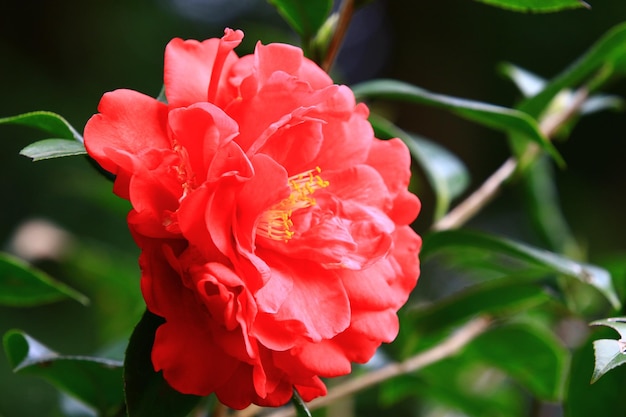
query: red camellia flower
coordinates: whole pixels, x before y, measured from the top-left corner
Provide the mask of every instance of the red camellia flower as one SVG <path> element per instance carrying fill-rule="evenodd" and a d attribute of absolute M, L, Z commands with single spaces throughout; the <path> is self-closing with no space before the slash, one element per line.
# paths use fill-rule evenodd
<path fill-rule="evenodd" d="M 252 404 L 280 406 L 289 400 L 295 387 L 306 402 L 327 392 L 321 378 L 349 374 L 352 362 L 367 362 L 381 343 L 393 341 L 398 332 L 397 312 L 415 286 L 419 273 L 418 252 L 422 242 L 409 226 L 418 214 L 420 201 L 408 191 L 410 157 L 406 146 L 398 139 L 384 141 L 375 139 L 365 104 L 357 104 L 349 87 L 334 85 L 328 75 L 293 46 L 282 44 L 257 45 L 253 55 L 238 57 L 233 50 L 243 39 L 243 32 L 227 29 L 223 38 L 199 41 L 172 39 L 165 51 L 164 82 L 168 104 L 131 90 L 118 90 L 105 94 L 84 132 L 87 151 L 101 166 L 116 176 L 114 192 L 132 203 L 127 223 L 141 251 L 141 288 L 149 311 L 166 319 L 156 332 L 152 354 L 153 365 L 178 392 L 201 395 L 215 393 L 221 402 L 237 410 Z"/>

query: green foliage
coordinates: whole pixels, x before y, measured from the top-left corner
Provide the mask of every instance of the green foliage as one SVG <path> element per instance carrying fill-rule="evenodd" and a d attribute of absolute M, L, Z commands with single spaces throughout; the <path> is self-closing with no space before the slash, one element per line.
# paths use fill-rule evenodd
<path fill-rule="evenodd" d="M 27 126 L 39 129 L 56 137 L 66 139 L 72 139 L 80 142 L 84 142 L 82 136 L 61 116 L 55 113 L 46 111 L 36 111 L 5 118 L 0 118 L 0 124 L 13 124 Z"/>
<path fill-rule="evenodd" d="M 130 339 L 124 362 L 124 384 L 128 417 L 184 417 L 197 405 L 201 398 L 197 396 L 181 394 L 170 387 L 164 379 L 161 372 L 155 372 L 151 361 L 151 351 L 156 330 L 164 321 L 159 317 L 146 310 L 141 320 L 135 329 Z"/>
<path fill-rule="evenodd" d="M 520 12 L 530 12 L 543 13 L 560 11 L 565 9 L 580 8 L 590 8 L 590 6 L 585 2 L 581 0 L 476 0 L 491 5 Z"/>
<path fill-rule="evenodd" d="M 4 335 L 4 349 L 14 372 L 26 375 L 34 375 L 45 379 L 64 392 L 96 410 L 101 417 L 117 416 L 123 403 L 122 382 L 122 363 L 109 359 L 79 356 L 61 355 L 51 350 L 23 332 L 14 329 Z"/>
<path fill-rule="evenodd" d="M 522 262 L 524 266 L 536 268 L 549 274 L 561 274 L 592 286 L 602 293 L 613 306 L 617 309 L 621 307 L 621 303 L 613 286 L 610 274 L 604 269 L 597 266 L 581 263 L 560 255 L 507 239 L 484 234 L 462 231 L 447 231 L 428 235 L 424 242 L 422 255 L 425 259 L 437 252 L 444 251 L 457 253 L 464 249 L 470 249 L 476 257 L 478 252 L 483 255 L 482 260 L 486 264 L 499 262 L 497 257 L 504 257 L 515 261 Z"/>
<path fill-rule="evenodd" d="M 515 132 L 538 144 L 562 165 L 563 160 L 551 143 L 539 130 L 536 120 L 520 111 L 475 101 L 469 100 L 433 93 L 418 87 L 397 80 L 375 80 L 362 83 L 353 88 L 356 97 L 360 99 L 375 98 L 382 98 L 407 101 L 440 108 L 450 111 L 459 116 L 481 124 L 485 126 L 506 132 Z"/>
<path fill-rule="evenodd" d="M 31 158 L 35 161 L 61 157 L 86 154 L 82 137 L 64 118 L 57 114 L 45 111 L 37 111 L 0 119 L 0 124 L 13 124 L 27 126 L 39 129 L 55 137 L 36 142 L 22 149 L 21 154 Z"/>
<path fill-rule="evenodd" d="M 15 307 L 27 307 L 55 302 L 66 299 L 73 299 L 85 305 L 89 303 L 88 298 L 79 292 L 60 282 L 55 280 L 46 273 L 31 266 L 19 259 L 4 253 L 0 253 L 0 305 Z"/>
<path fill-rule="evenodd" d="M 626 362 L 626 318 L 611 318 L 602 320 L 598 320 L 591 323 L 592 325 L 601 326 L 606 326 L 612 328 L 618 332 L 620 336 L 619 340 L 600 339 L 593 342 L 595 354 L 595 365 L 591 381 L 593 383 L 613 368 L 622 365 Z"/>
<path fill-rule="evenodd" d="M 82 155 L 87 154 L 84 145 L 80 142 L 63 139 L 47 139 L 45 140 L 39 141 L 27 146 L 20 151 L 21 155 L 29 157 L 36 161 L 68 156 Z"/>
<path fill-rule="evenodd" d="M 276 7 L 279 12 L 290 25 L 303 39 L 307 41 L 313 38 L 324 23 L 332 8 L 333 0 L 318 0 L 314 1 L 294 0 L 267 0 Z"/>
<path fill-rule="evenodd" d="M 481 335 L 468 345 L 468 355 L 472 355 L 477 361 L 489 364 L 502 370 L 533 393 L 537 398 L 547 401 L 558 401 L 562 399 L 569 361 L 569 353 L 553 333 L 537 325 L 522 322 L 509 324 L 494 328 Z"/>
<path fill-rule="evenodd" d="M 626 22 L 611 29 L 582 56 L 553 79 L 537 94 L 523 101 L 517 108 L 522 111 L 534 117 L 538 117 L 559 93 L 569 88 L 573 88 L 582 81 L 591 89 L 598 88 L 602 82 L 612 75 L 618 75 L 624 70 L 618 63 L 626 59 Z"/>

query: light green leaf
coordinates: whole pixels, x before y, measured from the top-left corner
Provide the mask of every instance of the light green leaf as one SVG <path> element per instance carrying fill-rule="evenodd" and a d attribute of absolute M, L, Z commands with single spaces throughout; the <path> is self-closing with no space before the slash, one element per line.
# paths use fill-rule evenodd
<path fill-rule="evenodd" d="M 18 330 L 13 330 L 6 333 L 3 339 L 5 352 L 15 373 L 42 377 L 58 388 L 96 410 L 104 417 L 117 415 L 123 406 L 122 362 L 100 358 L 77 356 L 61 355 L 51 350 L 28 335 Z"/>
<path fill-rule="evenodd" d="M 536 120 L 524 112 L 480 102 L 469 100 L 433 93 L 418 87 L 396 80 L 381 79 L 381 80 L 368 81 L 353 87 L 353 91 L 358 99 L 377 98 L 384 98 L 400 100 L 442 108 L 464 118 L 507 133 L 514 132 L 538 144 L 552 156 L 559 164 L 564 164 L 563 159 L 545 136 L 540 132 Z"/>
<path fill-rule="evenodd" d="M 183 394 L 170 387 L 163 377 L 162 372 L 155 372 L 150 358 L 156 329 L 165 321 L 161 318 L 146 310 L 141 320 L 137 325 L 130 339 L 125 358 L 124 367 L 124 383 L 128 417 L 184 417 L 196 406 L 202 397 Z"/>
<path fill-rule="evenodd" d="M 467 354 L 501 369 L 525 386 L 539 398 L 548 401 L 557 401 L 562 399 L 569 363 L 569 352 L 559 341 L 553 333 L 541 327 L 527 323 L 513 323 L 503 326 L 493 328 L 478 336 L 468 347 Z"/>
<path fill-rule="evenodd" d="M 34 112 L 26 113 L 15 116 L 3 118 L 0 118 L 0 124 L 14 124 L 34 127 L 59 138 L 75 140 L 82 143 L 84 138 L 61 116 L 52 112 L 44 111 L 36 111 Z"/>
<path fill-rule="evenodd" d="M 31 266 L 19 259 L 4 253 L 0 253 L 0 305 L 15 307 L 27 307 L 50 303 L 70 298 L 75 300 L 84 305 L 90 304 L 88 298 L 82 294 L 62 283 L 55 280 L 43 272 Z"/>
<path fill-rule="evenodd" d="M 329 14 L 332 9 L 333 4 L 333 0 L 317 0 L 313 1 L 291 0 L 268 0 L 271 4 L 275 6 L 283 17 L 289 24 L 303 39 L 307 41 L 314 37 L 318 30 L 324 23 Z"/>
<path fill-rule="evenodd" d="M 580 58 L 564 71 L 552 80 L 548 84 L 541 92 L 521 103 L 518 109 L 534 117 L 538 117 L 561 91 L 570 88 L 574 88 L 577 84 L 587 81 L 594 76 L 601 78 L 595 80 L 595 84 L 606 79 L 616 70 L 620 69 L 619 65 L 626 60 L 626 22 L 613 28 L 598 41 Z"/>
<path fill-rule="evenodd" d="M 436 196 L 435 220 L 444 216 L 448 210 L 453 199 L 462 194 L 469 184 L 469 173 L 462 161 L 446 149 L 431 141 L 414 134 L 410 134 L 400 129 L 384 118 L 371 114 L 370 120 L 378 136 L 383 135 L 387 137 L 397 137 L 403 140 L 409 149 L 412 155 L 422 168 Z"/>
<path fill-rule="evenodd" d="M 595 382 L 610 370 L 625 363 L 626 363 L 626 317 L 617 317 L 594 321 L 590 325 L 600 325 L 610 327 L 617 331 L 620 336 L 620 340 L 603 339 L 593 341 L 595 356 L 595 364 L 593 374 L 591 379 L 591 383 Z"/>
<path fill-rule="evenodd" d="M 35 161 L 69 156 L 82 155 L 87 153 L 83 143 L 74 140 L 60 139 L 56 139 L 52 138 L 39 141 L 31 144 L 27 146 L 20 151 L 20 154 L 31 158 Z"/>
<path fill-rule="evenodd" d="M 502 8 L 520 12 L 535 12 L 539 13 L 554 12 L 566 9 L 579 8 L 590 8 L 590 6 L 585 2 L 581 0 L 476 0 L 484 3 Z"/>
<path fill-rule="evenodd" d="M 593 265 L 577 262 L 557 254 L 506 239 L 488 235 L 458 230 L 433 233 L 426 236 L 421 256 L 424 259 L 440 251 L 446 251 L 468 248 L 472 250 L 481 250 L 487 253 L 507 256 L 551 272 L 574 278 L 599 290 L 610 302 L 614 308 L 619 309 L 621 304 L 614 288 L 609 272 L 602 268 Z"/>

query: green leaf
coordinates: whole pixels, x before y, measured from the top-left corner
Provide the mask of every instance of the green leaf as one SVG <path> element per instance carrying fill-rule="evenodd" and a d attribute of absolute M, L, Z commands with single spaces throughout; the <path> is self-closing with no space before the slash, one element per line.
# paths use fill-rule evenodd
<path fill-rule="evenodd" d="M 625 363 L 626 363 L 626 317 L 617 317 L 594 321 L 590 325 L 600 325 L 610 327 L 617 331 L 620 336 L 620 340 L 605 339 L 595 340 L 593 343 L 595 355 L 595 364 L 593 374 L 591 379 L 591 383 L 595 382 L 610 370 Z"/>
<path fill-rule="evenodd" d="M 66 299 L 73 299 L 84 305 L 90 304 L 87 297 L 64 284 L 54 279 L 45 273 L 31 266 L 19 259 L 4 253 L 0 253 L 0 305 L 15 307 L 27 307 L 50 303 Z"/>
<path fill-rule="evenodd" d="M 626 22 L 613 28 L 598 41 L 580 58 L 572 65 L 552 80 L 548 84 L 541 92 L 521 103 L 518 109 L 534 117 L 538 117 L 561 91 L 575 86 L 593 76 L 600 76 L 602 80 L 606 79 L 613 71 L 619 69 L 619 63 L 626 59 Z"/>
<path fill-rule="evenodd" d="M 492 365 L 504 371 L 517 381 L 525 386 L 539 398 L 548 401 L 557 401 L 562 398 L 567 375 L 569 360 L 568 350 L 561 344 L 551 332 L 541 327 L 527 323 L 515 323 L 493 328 L 480 335 L 469 344 L 467 354 Z"/>
<path fill-rule="evenodd" d="M 27 146 L 20 151 L 21 155 L 32 158 L 35 161 L 69 156 L 82 155 L 87 153 L 83 143 L 73 140 L 51 138 L 39 141 L 31 144 Z"/>
<path fill-rule="evenodd" d="M 314 37 L 318 30 L 324 23 L 332 8 L 333 4 L 333 0 L 317 0 L 313 1 L 293 0 L 268 0 L 271 4 L 275 6 L 279 12 L 289 24 L 303 39 L 307 41 Z"/>
<path fill-rule="evenodd" d="M 434 142 L 414 134 L 410 134 L 400 129 L 386 119 L 372 114 L 370 120 L 378 136 L 383 135 L 387 137 L 397 137 L 403 140 L 409 149 L 412 155 L 422 168 L 436 196 L 435 221 L 447 213 L 453 199 L 462 194 L 469 184 L 469 173 L 462 161 L 449 151 Z"/>
<path fill-rule="evenodd" d="M 46 111 L 36 111 L 34 112 L 26 113 L 15 116 L 3 118 L 0 118 L 0 124 L 14 124 L 28 126 L 37 128 L 59 138 L 75 140 L 82 143 L 84 138 L 60 115 Z"/>
<path fill-rule="evenodd" d="M 122 371 L 122 362 L 101 358 L 61 355 L 51 350 L 23 332 L 13 329 L 5 334 L 3 340 L 6 354 L 14 372 L 21 374 L 38 376 L 44 378 L 56 387 L 98 411 L 101 416 L 115 416 L 123 406 Z"/>
<path fill-rule="evenodd" d="M 531 309 L 547 302 L 552 299 L 546 290 L 535 284 L 518 280 L 514 277 L 489 281 L 469 288 L 423 308 L 410 311 L 411 320 L 414 324 L 409 331 L 417 331 L 421 333 L 426 333 L 443 330 L 469 319 L 479 314 L 498 316 L 510 315 Z"/>
<path fill-rule="evenodd" d="M 500 64 L 500 71 L 506 76 L 511 79 L 526 99 L 541 92 L 547 84 L 546 80 L 529 71 L 509 63 Z M 580 114 L 585 115 L 605 110 L 621 110 L 624 105 L 624 100 L 618 96 L 602 94 L 594 94 L 586 99 L 580 110 Z M 573 98 L 573 93 L 571 89 L 565 89 L 558 93 L 550 103 L 547 113 L 551 112 L 551 108 L 559 109 L 565 107 Z"/>
<path fill-rule="evenodd" d="M 611 275 L 605 269 L 592 265 L 577 262 L 554 253 L 502 238 L 464 231 L 455 230 L 428 234 L 425 239 L 421 257 L 425 259 L 436 252 L 448 250 L 458 251 L 460 249 L 468 248 L 472 250 L 481 250 L 486 253 L 506 256 L 552 272 L 574 278 L 599 290 L 610 302 L 614 308 L 619 309 L 621 304 L 612 283 Z"/>
<path fill-rule="evenodd" d="M 554 12 L 566 9 L 579 8 L 590 8 L 590 6 L 585 2 L 581 0 L 476 0 L 493 6 L 495 6 L 519 12 L 535 12 L 539 13 Z"/>
<path fill-rule="evenodd" d="M 182 394 L 170 387 L 168 383 L 163 379 L 162 372 L 155 372 L 151 361 L 151 353 L 156 329 L 165 322 L 161 317 L 157 316 L 146 310 L 141 320 L 136 327 L 130 339 L 125 358 L 124 370 L 125 391 L 128 417 L 185 417 L 198 403 L 202 397 L 191 395 Z"/>
<path fill-rule="evenodd" d="M 524 112 L 480 102 L 469 100 L 433 93 L 418 87 L 400 81 L 383 79 L 365 82 L 353 87 L 353 91 L 358 99 L 375 98 L 384 98 L 400 100 L 442 108 L 464 118 L 507 133 L 515 132 L 538 144 L 552 156 L 560 165 L 565 162 L 554 147 L 549 141 L 539 130 L 536 120 Z"/>
<path fill-rule="evenodd" d="M 292 399 L 292 403 L 294 404 L 297 414 L 298 417 L 312 417 L 310 412 L 307 407 L 305 403 L 297 391 L 294 388 Z"/>

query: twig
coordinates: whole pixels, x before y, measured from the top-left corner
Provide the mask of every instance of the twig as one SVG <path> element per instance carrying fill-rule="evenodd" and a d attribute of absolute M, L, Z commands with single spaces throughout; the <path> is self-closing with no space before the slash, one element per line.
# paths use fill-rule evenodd
<path fill-rule="evenodd" d="M 326 55 L 324 58 L 321 66 L 324 71 L 329 72 L 339 51 L 344 37 L 346 33 L 354 12 L 354 0 L 343 0 L 337 25 L 330 42 L 328 48 Z"/>
<path fill-rule="evenodd" d="M 432 229 L 437 231 L 453 229 L 461 226 L 477 213 L 496 196 L 504 183 L 511 178 L 518 168 L 519 160 L 511 156 L 476 190 L 447 214 L 433 225 Z M 568 106 L 561 111 L 552 114 L 544 118 L 540 123 L 539 130 L 544 136 L 549 138 L 554 135 L 559 128 L 570 119 L 576 115 L 587 98 L 589 93 L 586 88 L 580 88 L 573 96 Z M 527 151 L 523 158 L 534 158 L 540 149 L 534 144 Z"/>
<path fill-rule="evenodd" d="M 307 404 L 308 408 L 312 410 L 325 406 L 342 398 L 363 390 L 386 380 L 402 375 L 414 372 L 438 361 L 455 354 L 489 327 L 492 321 L 486 317 L 478 317 L 468 322 L 439 344 L 400 363 L 393 363 L 358 377 L 353 378 L 330 389 L 327 395 L 316 399 Z M 266 417 L 296 417 L 295 408 L 292 406 L 267 414 Z M 237 413 L 233 417 L 250 417 L 260 410 L 259 408 L 250 408 Z"/>

